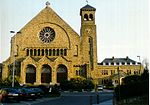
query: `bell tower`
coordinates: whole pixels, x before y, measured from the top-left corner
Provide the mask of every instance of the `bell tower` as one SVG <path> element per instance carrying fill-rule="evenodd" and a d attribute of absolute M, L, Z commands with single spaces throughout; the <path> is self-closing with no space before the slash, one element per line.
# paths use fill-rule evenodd
<path fill-rule="evenodd" d="M 97 47 L 96 32 L 95 17 L 95 13 L 96 9 L 93 7 L 87 4 L 87 5 L 83 7 L 80 9 L 81 23 L 81 31 L 80 29 L 81 35 L 81 48 L 82 56 L 83 64 L 87 64 L 88 65 L 87 68 L 89 71 L 92 71 L 96 69 L 97 65 Z"/>

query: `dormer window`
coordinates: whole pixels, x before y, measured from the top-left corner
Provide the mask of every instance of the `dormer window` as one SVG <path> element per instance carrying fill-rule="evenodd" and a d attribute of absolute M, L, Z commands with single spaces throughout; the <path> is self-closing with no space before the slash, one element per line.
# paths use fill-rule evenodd
<path fill-rule="evenodd" d="M 108 61 L 107 63 L 106 61 L 106 65 L 109 65 Z"/>
<path fill-rule="evenodd" d="M 125 62 L 122 62 L 122 65 L 125 65 Z"/>
<path fill-rule="evenodd" d="M 114 62 L 112 62 L 111 65 L 114 65 Z"/>
<path fill-rule="evenodd" d="M 127 62 L 127 65 L 130 65 L 130 62 Z"/>

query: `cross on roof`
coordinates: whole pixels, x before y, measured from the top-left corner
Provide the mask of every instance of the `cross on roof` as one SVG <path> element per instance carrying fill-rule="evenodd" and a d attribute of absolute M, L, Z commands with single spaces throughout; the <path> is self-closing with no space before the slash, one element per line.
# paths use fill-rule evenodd
<path fill-rule="evenodd" d="M 48 0 L 46 3 L 46 7 L 49 7 L 50 3 Z"/>
<path fill-rule="evenodd" d="M 86 0 L 86 1 L 88 5 L 88 0 Z"/>

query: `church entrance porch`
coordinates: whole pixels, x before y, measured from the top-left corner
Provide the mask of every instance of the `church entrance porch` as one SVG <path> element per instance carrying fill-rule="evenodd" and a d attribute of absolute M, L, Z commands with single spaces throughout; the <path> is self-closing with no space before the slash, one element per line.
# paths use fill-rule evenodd
<path fill-rule="evenodd" d="M 52 80 L 52 70 L 50 66 L 48 65 L 43 65 L 41 75 L 41 83 L 50 83 Z"/>
<path fill-rule="evenodd" d="M 26 71 L 26 83 L 31 83 L 32 85 L 35 81 L 36 83 L 36 68 L 32 65 L 28 65 Z"/>
<path fill-rule="evenodd" d="M 60 64 L 57 69 L 57 83 L 60 83 L 64 81 L 68 80 L 68 71 L 66 66 L 61 64 Z"/>

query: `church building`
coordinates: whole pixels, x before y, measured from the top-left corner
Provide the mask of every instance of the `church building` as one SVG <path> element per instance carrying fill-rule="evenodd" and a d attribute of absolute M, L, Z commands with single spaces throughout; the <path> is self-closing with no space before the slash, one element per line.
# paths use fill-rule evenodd
<path fill-rule="evenodd" d="M 96 8 L 89 5 L 88 4 L 80 9 L 81 24 L 80 31 L 80 36 L 59 16 L 57 14 L 50 6 L 48 1 L 45 8 L 36 16 L 30 21 L 18 32 L 11 38 L 11 49 L 10 56 L 7 60 L 3 62 L 2 78 L 4 79 L 13 74 L 13 69 L 16 77 L 17 75 L 20 79 L 20 84 L 29 84 L 27 83 L 36 84 L 54 84 L 59 83 L 63 81 L 68 80 L 77 76 L 81 76 L 87 78 L 91 78 L 99 83 L 104 83 L 105 79 L 111 79 L 109 78 L 105 78 L 111 76 L 117 72 L 118 68 L 125 73 L 130 72 L 131 75 L 135 71 L 140 74 L 141 64 L 132 60 L 128 57 L 123 60 L 116 59 L 114 58 L 110 59 L 106 59 L 100 63 L 97 62 L 97 39 L 95 17 Z M 119 61 L 124 62 L 122 66 Z"/>

